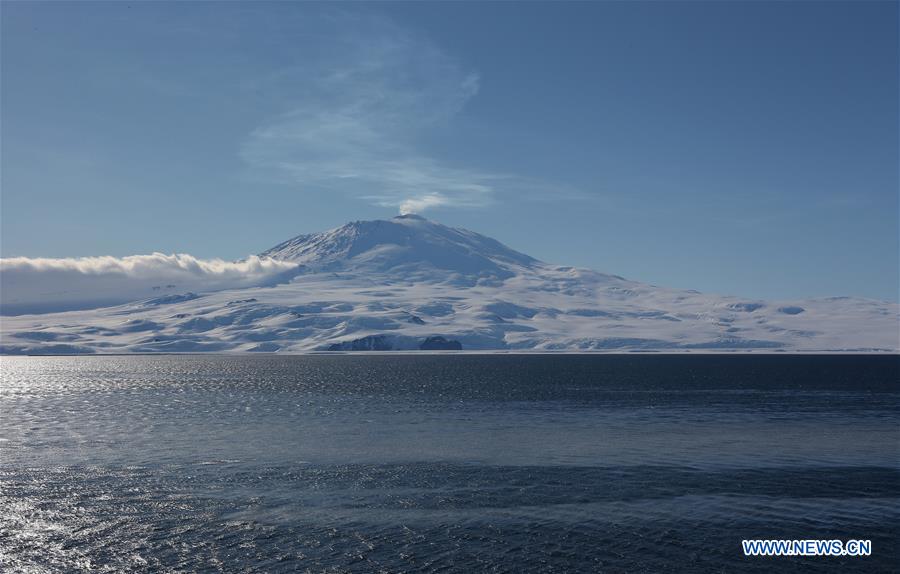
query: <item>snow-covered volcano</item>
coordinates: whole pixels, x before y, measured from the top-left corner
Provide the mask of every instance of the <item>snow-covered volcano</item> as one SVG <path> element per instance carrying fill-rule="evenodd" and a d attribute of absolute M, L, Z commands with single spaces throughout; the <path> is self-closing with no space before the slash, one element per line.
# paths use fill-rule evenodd
<path fill-rule="evenodd" d="M 493 239 L 467 230 L 452 228 L 430 221 L 418 215 L 402 215 L 389 220 L 357 221 L 323 233 L 297 236 L 264 252 L 259 256 L 296 262 L 304 266 L 304 272 L 351 271 L 390 275 L 394 278 L 421 280 L 450 280 L 466 283 L 480 280 L 503 279 L 511 277 L 537 264 L 535 259 L 511 249 Z"/>
<path fill-rule="evenodd" d="M 514 250 L 486 236 L 408 215 L 385 221 L 357 221 L 323 233 L 298 236 L 261 253 L 262 261 L 278 261 L 278 280 L 250 287 L 215 291 L 193 287 L 191 293 L 174 283 L 156 297 L 100 309 L 2 318 L 2 353 L 182 352 L 231 351 L 294 352 L 324 350 L 543 350 L 598 351 L 620 350 L 667 351 L 717 350 L 897 352 L 900 348 L 900 309 L 897 304 L 847 297 L 773 302 L 709 295 L 693 291 L 661 288 L 589 270 L 547 264 Z"/>

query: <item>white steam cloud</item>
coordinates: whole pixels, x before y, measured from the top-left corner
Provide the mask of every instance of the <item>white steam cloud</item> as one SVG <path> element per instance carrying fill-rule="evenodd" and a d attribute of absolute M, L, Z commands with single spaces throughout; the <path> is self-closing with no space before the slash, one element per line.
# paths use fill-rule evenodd
<path fill-rule="evenodd" d="M 20 257 L 0 259 L 0 314 L 39 313 L 78 309 L 85 309 L 154 297 L 193 292 L 197 293 L 275 284 L 287 280 L 296 273 L 297 264 L 252 256 L 240 262 L 231 262 L 218 259 L 202 260 L 186 254 L 171 254 L 154 253 L 119 258 L 110 256 L 73 258 L 34 258 Z"/>

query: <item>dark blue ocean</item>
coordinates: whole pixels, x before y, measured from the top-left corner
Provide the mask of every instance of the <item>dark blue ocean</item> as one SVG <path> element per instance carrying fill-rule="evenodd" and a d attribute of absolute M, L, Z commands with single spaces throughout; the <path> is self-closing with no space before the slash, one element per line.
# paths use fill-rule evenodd
<path fill-rule="evenodd" d="M 2 357 L 0 366 L 0 572 L 896 572 L 900 567 L 900 359 L 896 356 L 445 355 L 254 356 Z M 740 546 L 743 538 L 871 539 L 871 557 L 746 558 Z"/>

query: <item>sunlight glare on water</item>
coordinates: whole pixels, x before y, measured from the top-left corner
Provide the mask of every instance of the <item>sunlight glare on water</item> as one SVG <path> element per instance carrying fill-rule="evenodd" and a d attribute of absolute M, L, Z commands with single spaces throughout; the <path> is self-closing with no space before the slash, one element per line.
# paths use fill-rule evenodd
<path fill-rule="evenodd" d="M 487 356 L 393 356 L 221 357 L 172 356 L 162 357 L 3 358 L 0 397 L 0 565 L 4 571 L 218 571 L 373 570 L 622 571 L 672 569 L 700 572 L 724 563 L 729 570 L 768 571 L 772 562 L 742 558 L 741 537 L 871 538 L 877 551 L 869 559 L 818 559 L 817 566 L 873 571 L 896 562 L 900 503 L 898 363 L 893 357 Z M 778 561 L 782 570 L 802 570 L 812 558 Z"/>

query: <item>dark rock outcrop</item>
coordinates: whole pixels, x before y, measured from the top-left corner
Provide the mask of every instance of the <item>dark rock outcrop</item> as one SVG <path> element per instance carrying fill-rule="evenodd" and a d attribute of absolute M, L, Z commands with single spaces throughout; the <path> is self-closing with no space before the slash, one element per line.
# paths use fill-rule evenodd
<path fill-rule="evenodd" d="M 434 336 L 426 338 L 420 345 L 418 349 L 423 350 L 462 350 L 462 346 L 460 342 L 455 340 L 449 340 L 441 336 Z"/>
<path fill-rule="evenodd" d="M 383 351 L 392 350 L 393 346 L 385 335 L 372 335 L 353 340 L 331 344 L 328 348 L 329 351 Z"/>
<path fill-rule="evenodd" d="M 797 306 L 785 306 L 778 309 L 779 312 L 790 315 L 796 315 L 804 312 L 805 310 L 804 308 Z"/>

